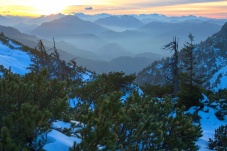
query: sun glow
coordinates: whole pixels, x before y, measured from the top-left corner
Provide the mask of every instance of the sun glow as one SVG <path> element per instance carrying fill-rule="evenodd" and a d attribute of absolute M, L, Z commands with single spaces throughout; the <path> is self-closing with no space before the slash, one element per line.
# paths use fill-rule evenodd
<path fill-rule="evenodd" d="M 61 1 L 52 1 L 38 0 L 40 1 L 35 1 L 32 3 L 31 1 L 30 5 L 30 7 L 31 5 L 34 10 L 34 13 L 46 15 L 59 13 L 63 11 L 67 6 L 67 4 L 65 2 Z"/>
<path fill-rule="evenodd" d="M 35 6 L 34 7 L 35 11 L 44 15 L 55 14 L 60 12 L 65 8 L 63 6 L 55 5 L 51 6 L 50 4 L 49 6 L 47 5 L 43 6 L 39 5 Z"/>
<path fill-rule="evenodd" d="M 62 13 L 68 8 L 66 7 L 73 6 L 77 6 L 84 5 L 84 6 L 88 5 L 88 6 L 92 5 L 103 4 L 104 2 L 104 0 L 97 1 L 89 0 L 63 0 L 65 1 L 59 0 L 42 0 L 36 1 L 38 0 L 30 0 L 29 5 L 33 7 L 35 12 L 40 13 L 46 15 L 51 14 Z"/>
<path fill-rule="evenodd" d="M 171 2 L 176 2 L 171 4 L 169 0 L 162 0 L 158 1 L 150 0 L 142 0 L 138 2 L 137 0 L 124 0 L 126 1 L 118 0 L 18 0 L 0 0 L 0 15 L 30 16 L 34 17 L 42 15 L 59 14 L 57 13 L 70 14 L 81 12 L 88 14 L 108 13 L 113 14 L 139 14 L 144 13 L 142 14 L 157 13 L 167 15 L 193 15 L 210 17 L 219 18 L 226 18 L 227 10 L 227 0 L 200 0 L 197 2 L 184 3 L 177 0 L 171 0 Z M 92 9 L 85 9 L 90 8 Z"/>
<path fill-rule="evenodd" d="M 85 3 L 84 0 L 41 0 L 26 0 L 20 1 L 12 0 L 9 0 L 5 1 L 0 1 L 0 14 L 5 15 L 16 15 L 21 16 L 19 15 L 26 16 L 34 16 L 47 15 L 60 13 L 64 13 L 64 12 L 68 6 L 77 6 L 82 5 Z M 85 0 L 87 3 L 91 0 Z"/>

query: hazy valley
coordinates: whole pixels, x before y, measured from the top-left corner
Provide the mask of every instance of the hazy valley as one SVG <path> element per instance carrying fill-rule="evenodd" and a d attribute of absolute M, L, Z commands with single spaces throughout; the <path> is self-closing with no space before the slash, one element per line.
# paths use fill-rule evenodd
<path fill-rule="evenodd" d="M 53 44 L 53 37 L 57 47 L 63 59 L 68 60 L 76 58 L 77 64 L 97 73 L 106 73 L 110 71 L 122 71 L 128 74 L 133 73 L 137 73 L 154 61 L 171 55 L 171 53 L 162 50 L 164 44 L 168 43 L 175 35 L 179 40 L 179 46 L 182 47 L 189 33 L 193 34 L 195 38 L 195 44 L 205 40 L 213 34 L 219 31 L 226 20 L 222 19 L 215 19 L 191 16 L 173 17 L 169 17 L 157 14 L 143 15 L 117 15 L 113 16 L 109 14 L 86 15 L 86 14 L 79 13 L 77 14 L 68 16 L 61 14 L 47 16 L 43 16 L 38 18 L 33 18 L 6 16 L 1 16 L 0 23 L 1 24 L 0 31 L 6 35 L 20 42 L 33 48 L 36 46 L 38 40 L 42 39 L 46 47 L 52 48 Z M 9 26 L 14 28 L 7 27 Z"/>

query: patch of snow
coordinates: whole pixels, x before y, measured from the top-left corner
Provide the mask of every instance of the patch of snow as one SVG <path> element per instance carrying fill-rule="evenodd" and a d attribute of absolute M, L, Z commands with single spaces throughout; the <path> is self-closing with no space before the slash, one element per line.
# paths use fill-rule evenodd
<path fill-rule="evenodd" d="M 202 92 L 203 99 L 199 101 L 202 102 L 200 103 L 206 104 L 210 102 L 209 98 L 204 94 Z"/>
<path fill-rule="evenodd" d="M 78 98 L 74 98 L 69 100 L 69 104 L 71 108 L 74 108 L 79 101 L 78 102 Z"/>
<path fill-rule="evenodd" d="M 120 98 L 120 100 L 124 103 L 131 94 L 132 93 L 126 93 L 125 95 Z"/>
<path fill-rule="evenodd" d="M 198 114 L 201 118 L 201 120 L 200 121 L 203 132 L 202 133 L 203 136 L 198 140 L 197 145 L 201 148 L 198 150 L 203 151 L 208 151 L 208 141 L 210 137 L 212 139 L 214 137 L 215 129 L 219 128 L 221 125 L 225 125 L 227 124 L 227 120 L 220 121 L 215 115 L 215 114 L 217 110 L 213 108 L 205 106 L 206 110 L 206 112 L 202 111 L 199 111 Z"/>
<path fill-rule="evenodd" d="M 22 51 L 17 49 L 12 49 L 5 45 L 0 42 L 0 65 L 2 65 L 6 68 L 8 69 L 11 68 L 11 71 L 15 73 L 21 74 L 22 75 L 29 72 L 29 70 L 27 70 L 27 67 L 29 67 L 31 63 L 31 59 L 28 53 Z M 14 45 L 18 47 L 20 46 Z"/>
<path fill-rule="evenodd" d="M 140 96 L 144 95 L 143 91 L 141 90 L 143 89 L 141 89 L 137 86 L 133 84 L 130 84 L 129 86 L 130 90 L 136 90 L 136 91 Z M 121 96 L 120 100 L 124 103 L 127 99 L 132 93 L 132 91 L 130 91 L 126 92 L 123 96 Z"/>
<path fill-rule="evenodd" d="M 187 111 L 184 113 L 194 114 L 198 109 L 198 107 L 194 106 L 192 107 Z"/>
<path fill-rule="evenodd" d="M 146 74 L 151 74 L 152 73 L 152 69 L 145 71 L 148 73 Z"/>
<path fill-rule="evenodd" d="M 84 82 L 88 82 L 92 80 L 93 76 L 94 75 L 90 72 L 86 71 L 86 72 L 81 74 L 82 81 Z"/>
<path fill-rule="evenodd" d="M 44 150 L 49 151 L 68 151 L 70 147 L 72 147 L 74 143 L 74 142 L 79 143 L 81 142 L 81 139 L 75 137 L 69 136 L 67 136 L 60 132 L 56 130 L 53 130 L 49 132 L 47 136 L 47 142 L 43 148 Z"/>
<path fill-rule="evenodd" d="M 9 42 L 9 46 L 10 45 L 14 48 L 18 49 L 22 47 L 20 45 L 16 44 L 10 40 Z"/>
<path fill-rule="evenodd" d="M 69 129 L 71 126 L 71 124 L 66 122 L 60 121 L 56 121 L 52 123 L 52 127 L 57 129 L 61 128 L 65 129 L 63 128 Z"/>
<path fill-rule="evenodd" d="M 226 89 L 227 87 L 227 76 L 223 76 L 222 78 L 221 76 L 220 83 L 218 86 L 219 89 Z"/>
<path fill-rule="evenodd" d="M 163 68 L 163 65 L 159 63 L 158 65 L 157 63 L 157 68 L 159 69 Z"/>
<path fill-rule="evenodd" d="M 225 67 L 221 68 L 218 72 L 216 72 L 210 80 L 211 87 L 212 85 L 213 87 L 213 91 L 218 91 L 218 89 L 223 89 L 227 88 L 227 74 L 226 76 L 227 71 L 227 67 Z M 220 84 L 219 82 L 217 83 L 218 78 L 221 74 L 223 76 L 221 77 L 220 78 Z"/>

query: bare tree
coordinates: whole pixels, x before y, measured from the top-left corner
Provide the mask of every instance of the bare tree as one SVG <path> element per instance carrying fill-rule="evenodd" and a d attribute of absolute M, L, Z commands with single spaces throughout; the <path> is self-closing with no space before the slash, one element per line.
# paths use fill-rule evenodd
<path fill-rule="evenodd" d="M 179 75 L 178 60 L 179 62 L 178 57 L 178 41 L 176 37 L 174 37 L 172 42 L 168 43 L 169 44 L 164 45 L 163 49 L 166 50 L 170 51 L 171 53 L 173 50 L 173 55 L 170 60 L 168 68 L 169 70 L 169 74 L 168 72 L 167 78 L 172 81 L 174 88 L 173 95 L 175 95 L 179 90 Z"/>

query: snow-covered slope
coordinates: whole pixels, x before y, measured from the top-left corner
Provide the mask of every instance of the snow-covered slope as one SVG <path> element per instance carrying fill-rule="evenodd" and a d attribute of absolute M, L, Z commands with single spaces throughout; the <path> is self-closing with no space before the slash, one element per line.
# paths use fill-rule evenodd
<path fill-rule="evenodd" d="M 203 151 L 210 151 L 208 148 L 208 144 L 209 138 L 213 139 L 214 137 L 215 130 L 219 128 L 219 127 L 223 125 L 224 127 L 227 123 L 227 116 L 225 116 L 224 120 L 220 121 L 216 116 L 215 113 L 220 110 L 218 109 L 220 108 L 218 104 L 219 103 L 212 102 L 204 95 L 203 94 L 204 98 L 202 101 L 205 105 L 203 109 L 199 111 L 198 110 L 198 115 L 201 117 L 200 122 L 202 129 L 203 132 L 202 133 L 203 136 L 199 138 L 198 142 L 197 140 L 197 145 L 198 145 L 200 149 L 198 150 Z M 193 110 L 193 106 L 192 108 L 189 110 Z"/>
<path fill-rule="evenodd" d="M 195 47 L 194 54 L 195 58 L 193 59 L 196 60 L 196 65 L 195 69 L 197 74 L 203 76 L 203 80 L 205 81 L 203 85 L 206 89 L 207 88 L 211 89 L 215 91 L 219 89 L 222 89 L 227 88 L 227 70 L 226 66 L 227 62 L 227 23 L 225 23 L 220 31 L 217 33 L 208 38 L 206 41 L 202 42 Z M 141 84 L 149 83 L 153 85 L 162 84 L 166 77 L 166 68 L 163 67 L 169 66 L 168 65 L 170 61 L 170 58 L 166 58 L 155 62 L 141 71 L 138 75 L 137 80 L 138 83 Z M 179 56 L 181 56 L 181 52 L 180 51 Z"/>
<path fill-rule="evenodd" d="M 29 73 L 28 67 L 32 64 L 31 58 L 31 54 L 28 52 L 23 51 L 22 48 L 23 46 L 4 36 L 0 36 L 0 63 L 4 68 L 8 69 L 10 68 L 12 72 L 18 74 L 23 75 L 27 73 Z M 45 146 L 42 148 L 48 151 L 57 151 L 55 150 L 64 151 L 68 151 L 70 147 L 72 147 L 74 143 L 75 142 L 79 143 L 81 140 L 76 137 L 71 136 L 67 136 L 59 131 L 55 130 L 56 129 L 60 129 L 69 128 L 71 124 L 58 121 L 54 122 L 52 126 L 53 128 L 47 135 L 47 142 Z M 86 71 L 84 72 L 79 74 L 79 78 L 82 78 L 82 81 L 86 82 L 90 81 L 93 76 L 94 75 L 90 72 Z M 0 75 L 2 74 L 0 71 Z"/>
<path fill-rule="evenodd" d="M 14 43 L 13 41 L 9 40 L 7 45 L 0 41 L 0 65 L 2 65 L 7 69 L 11 68 L 11 71 L 15 73 L 22 74 L 28 73 L 27 67 L 29 67 L 31 63 L 31 59 L 28 53 L 23 51 L 20 48 L 22 47 L 19 45 Z"/>

